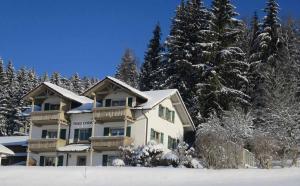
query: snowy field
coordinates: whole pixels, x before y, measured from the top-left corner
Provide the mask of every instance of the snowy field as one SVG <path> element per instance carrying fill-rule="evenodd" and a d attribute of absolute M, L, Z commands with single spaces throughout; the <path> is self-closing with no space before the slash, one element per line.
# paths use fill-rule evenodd
<path fill-rule="evenodd" d="M 133 185 L 142 186 L 182 186 L 180 185 L 189 186 L 300 186 L 300 169 L 296 168 L 286 169 L 262 170 L 251 169 L 229 170 L 217 170 L 195 169 L 152 168 L 130 168 L 100 167 L 71 167 L 62 167 L 58 168 L 52 167 L 28 167 L 0 167 L 0 186 L 84 186 L 135 186 Z"/>

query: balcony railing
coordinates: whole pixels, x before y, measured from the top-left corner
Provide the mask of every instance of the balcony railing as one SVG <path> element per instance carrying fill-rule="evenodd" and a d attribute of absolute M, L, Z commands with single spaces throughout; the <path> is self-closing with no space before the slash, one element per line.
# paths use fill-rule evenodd
<path fill-rule="evenodd" d="M 105 150 L 118 150 L 120 146 L 128 146 L 132 144 L 133 143 L 133 139 L 129 137 L 121 136 L 106 136 L 104 137 L 91 137 L 91 141 L 92 147 L 96 150 L 102 151 Z"/>
<path fill-rule="evenodd" d="M 59 146 L 60 147 L 67 145 L 66 144 L 66 140 L 60 139 L 29 139 L 28 142 L 28 147 L 30 151 L 35 152 L 55 152 Z"/>
<path fill-rule="evenodd" d="M 32 112 L 31 115 L 31 121 L 35 124 L 48 124 L 46 125 L 53 124 L 57 124 L 58 122 L 59 121 L 66 122 L 66 120 L 65 115 L 63 111 L 59 111 L 55 110 L 53 111 L 40 111 Z"/>
<path fill-rule="evenodd" d="M 93 109 L 94 116 L 95 120 L 100 121 L 116 121 L 120 120 L 129 119 L 133 120 L 133 114 L 130 108 L 131 107 L 125 107 L 121 106 L 123 107 L 98 107 Z"/>

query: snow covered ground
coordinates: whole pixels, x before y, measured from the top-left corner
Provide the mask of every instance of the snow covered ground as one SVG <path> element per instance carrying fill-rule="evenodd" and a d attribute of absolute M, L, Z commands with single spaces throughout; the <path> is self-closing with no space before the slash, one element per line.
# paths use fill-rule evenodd
<path fill-rule="evenodd" d="M 187 169 L 159 168 L 127 168 L 105 167 L 62 167 L 58 168 L 52 167 L 0 167 L 0 186 L 7 186 L 76 186 L 136 186 L 182 186 L 180 185 L 189 186 L 299 186 L 300 182 L 300 168 L 266 170 L 252 169 L 226 170 Z"/>

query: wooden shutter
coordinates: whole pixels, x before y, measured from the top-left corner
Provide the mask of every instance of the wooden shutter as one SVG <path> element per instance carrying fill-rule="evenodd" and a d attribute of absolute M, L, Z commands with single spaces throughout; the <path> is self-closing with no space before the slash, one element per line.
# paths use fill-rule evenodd
<path fill-rule="evenodd" d="M 103 155 L 102 164 L 102 166 L 107 166 L 108 160 L 108 155 Z"/>
<path fill-rule="evenodd" d="M 133 106 L 133 99 L 134 98 L 130 97 L 128 99 L 128 106 L 131 107 Z"/>
<path fill-rule="evenodd" d="M 46 138 L 47 134 L 47 130 L 42 130 L 42 134 L 41 138 L 44 138 L 42 139 Z"/>
<path fill-rule="evenodd" d="M 163 144 L 164 144 L 164 133 L 159 134 L 161 135 L 160 138 L 160 143 Z"/>
<path fill-rule="evenodd" d="M 112 100 L 110 99 L 106 99 L 105 102 L 105 107 L 111 107 L 111 104 Z"/>
<path fill-rule="evenodd" d="M 172 111 L 172 121 L 174 124 L 175 118 L 175 111 Z"/>
<path fill-rule="evenodd" d="M 74 143 L 77 143 L 78 141 L 79 133 L 79 129 L 75 129 L 74 132 Z"/>
<path fill-rule="evenodd" d="M 60 139 L 66 139 L 66 129 L 61 129 L 60 132 Z"/>
<path fill-rule="evenodd" d="M 155 140 L 155 133 L 154 129 L 151 129 L 150 140 Z"/>
<path fill-rule="evenodd" d="M 40 166 L 44 166 L 44 162 L 45 158 L 44 156 L 40 156 L 40 160 L 39 164 Z"/>
<path fill-rule="evenodd" d="M 126 130 L 126 136 L 129 137 L 131 136 L 131 127 L 129 125 Z"/>
<path fill-rule="evenodd" d="M 92 135 L 92 128 L 89 128 L 88 131 L 88 137 L 89 139 Z"/>
<path fill-rule="evenodd" d="M 110 128 L 108 127 L 104 127 L 104 136 L 109 136 Z"/>
<path fill-rule="evenodd" d="M 172 139 L 169 135 L 168 138 L 168 149 L 172 149 Z"/>
<path fill-rule="evenodd" d="M 60 156 L 58 156 L 58 162 L 57 166 L 63 166 L 63 162 L 64 156 L 62 155 Z"/>

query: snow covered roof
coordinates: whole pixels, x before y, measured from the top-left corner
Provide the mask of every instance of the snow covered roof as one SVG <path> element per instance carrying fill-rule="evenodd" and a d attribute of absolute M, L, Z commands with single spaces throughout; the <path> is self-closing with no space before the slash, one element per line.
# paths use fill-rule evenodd
<path fill-rule="evenodd" d="M 44 86 L 52 90 L 63 97 L 64 97 L 71 100 L 75 101 L 82 104 L 86 103 L 90 103 L 94 101 L 84 96 L 77 95 L 77 94 L 73 92 L 56 85 L 49 82 L 44 82 L 42 83 L 34 89 L 25 95 L 23 98 L 24 99 L 28 98 L 37 91 Z"/>
<path fill-rule="evenodd" d="M 143 92 L 148 98 L 147 102 L 144 103 L 137 106 L 136 109 L 150 109 L 154 107 L 154 106 L 158 104 L 165 99 L 177 93 L 175 92 L 178 92 L 177 89 L 168 89 L 164 90 L 160 90 L 148 91 Z"/>
<path fill-rule="evenodd" d="M 126 89 L 139 97 L 140 97 L 147 100 L 148 99 L 147 95 L 142 92 L 141 91 L 136 89 L 122 81 L 119 80 L 115 78 L 110 76 L 106 76 L 105 78 L 87 90 L 82 94 L 87 96 L 89 95 L 96 89 L 104 83 L 102 82 L 104 82 L 108 80 Z"/>
<path fill-rule="evenodd" d="M 27 142 L 29 138 L 28 136 L 4 136 L 0 137 L 0 144 L 7 146 L 17 145 L 26 146 L 27 146 Z"/>
<path fill-rule="evenodd" d="M 6 147 L 0 144 L 0 155 L 6 155 L 4 156 L 9 155 L 14 155 L 14 152 Z"/>
<path fill-rule="evenodd" d="M 84 96 L 80 96 L 71 91 L 68 90 L 58 86 L 49 82 L 44 82 L 43 84 L 47 86 L 63 96 L 67 98 L 83 104 L 84 103 L 90 103 L 94 101 Z"/>
<path fill-rule="evenodd" d="M 70 145 L 69 145 L 61 147 L 58 148 L 58 151 L 65 152 L 79 152 L 84 151 L 90 148 L 90 145 L 88 144 L 72 144 Z"/>

